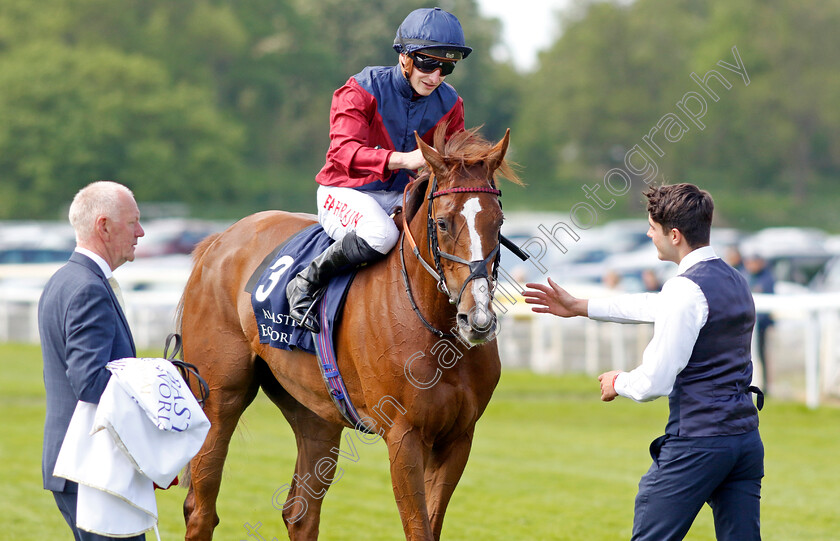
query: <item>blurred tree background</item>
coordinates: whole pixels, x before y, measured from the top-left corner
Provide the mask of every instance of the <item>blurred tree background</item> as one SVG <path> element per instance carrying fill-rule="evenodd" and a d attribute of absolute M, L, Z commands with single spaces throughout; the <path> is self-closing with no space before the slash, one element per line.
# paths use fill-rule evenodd
<path fill-rule="evenodd" d="M 323 163 L 328 141 L 328 115 L 332 91 L 366 65 L 389 65 L 397 62 L 391 44 L 397 26 L 411 9 L 433 4 L 418 2 L 319 0 L 39 0 L 2 0 L 0 18 L 0 218 L 55 218 L 81 186 L 95 179 L 117 179 L 131 186 L 140 201 L 185 202 L 194 217 L 234 218 L 266 208 L 314 211 L 314 176 Z M 474 54 L 446 79 L 464 96 L 468 126 L 483 125 L 484 135 L 493 140 L 512 128 L 511 156 L 529 187 L 505 189 L 506 209 L 563 210 L 587 200 L 582 186 L 603 185 L 600 194 L 617 202 L 598 218 L 638 217 L 645 175 L 624 160 L 637 144 L 657 166 L 656 182 L 693 181 L 714 193 L 722 223 L 748 229 L 772 225 L 812 225 L 840 232 L 836 201 L 840 193 L 840 110 L 833 102 L 840 93 L 840 4 L 834 0 L 644 0 L 613 2 L 578 1 L 560 14 L 560 33 L 531 72 L 523 73 L 488 53 L 500 41 L 501 22 L 480 16 L 476 0 L 442 0 L 437 4 L 459 16 Z M 697 126 L 677 105 L 691 91 L 704 98 L 706 109 Z M 603 176 L 614 167 L 628 171 L 632 186 L 609 197 Z M 713 78 L 706 81 L 719 100 L 705 93 L 691 75 L 703 78 L 713 68 L 728 81 L 729 89 Z M 737 65 L 732 48 L 737 47 L 746 78 L 720 64 Z M 697 111 L 698 100 L 684 105 Z"/>

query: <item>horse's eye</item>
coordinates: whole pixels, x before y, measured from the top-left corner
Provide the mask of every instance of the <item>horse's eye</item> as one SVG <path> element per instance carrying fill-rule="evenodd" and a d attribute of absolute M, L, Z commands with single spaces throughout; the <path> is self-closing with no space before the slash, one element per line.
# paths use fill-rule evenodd
<path fill-rule="evenodd" d="M 441 218 L 436 221 L 438 228 L 442 231 L 446 232 L 448 227 L 446 221 Z"/>

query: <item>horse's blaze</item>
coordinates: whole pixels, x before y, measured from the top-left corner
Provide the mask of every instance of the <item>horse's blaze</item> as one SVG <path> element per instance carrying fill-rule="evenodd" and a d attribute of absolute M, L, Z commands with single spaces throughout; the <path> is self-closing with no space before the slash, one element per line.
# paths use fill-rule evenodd
<path fill-rule="evenodd" d="M 491 307 L 492 298 L 488 279 L 483 278 L 477 278 L 470 283 L 469 287 L 473 300 L 473 306 L 466 311 L 466 321 L 459 317 L 459 324 L 462 332 L 467 334 L 466 339 L 482 341 L 495 330 L 495 317 Z M 482 238 L 477 225 L 477 218 L 482 209 L 479 197 L 471 197 L 464 203 L 461 212 L 465 222 L 469 239 L 469 261 L 480 261 L 485 258 Z"/>

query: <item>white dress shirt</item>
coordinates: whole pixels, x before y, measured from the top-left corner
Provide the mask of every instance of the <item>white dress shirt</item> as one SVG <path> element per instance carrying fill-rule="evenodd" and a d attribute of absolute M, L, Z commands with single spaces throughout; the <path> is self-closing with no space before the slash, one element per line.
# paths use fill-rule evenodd
<path fill-rule="evenodd" d="M 644 351 L 641 365 L 630 372 L 622 372 L 617 376 L 614 386 L 618 394 L 639 402 L 649 401 L 670 394 L 677 376 L 686 366 L 690 358 L 700 331 L 708 319 L 708 302 L 697 284 L 681 275 L 694 265 L 702 261 L 718 258 L 711 246 L 705 246 L 690 252 L 680 262 L 677 275 L 665 282 L 660 293 L 627 294 L 614 297 L 589 300 L 588 315 L 591 319 L 623 323 L 654 323 L 653 338 Z"/>
<path fill-rule="evenodd" d="M 109 279 L 114 275 L 110 267 L 106 261 L 102 257 L 95 253 L 90 250 L 77 246 L 74 251 L 82 254 L 90 258 L 97 264 L 104 274 L 106 279 Z"/>

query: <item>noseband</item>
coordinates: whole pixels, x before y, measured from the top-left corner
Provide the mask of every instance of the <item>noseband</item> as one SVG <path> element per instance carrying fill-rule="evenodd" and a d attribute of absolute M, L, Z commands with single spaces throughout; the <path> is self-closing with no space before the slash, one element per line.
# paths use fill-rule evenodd
<path fill-rule="evenodd" d="M 433 175 L 430 193 L 428 197 L 427 218 L 427 233 L 430 252 L 434 260 L 435 267 L 431 266 L 421 255 L 409 227 L 406 215 L 403 211 L 403 229 L 400 244 L 400 251 L 404 284 L 413 308 L 426 327 L 432 332 L 440 337 L 452 337 L 452 333 L 445 333 L 437 329 L 428 322 L 419 310 L 413 297 L 406 269 L 403 247 L 403 238 L 407 237 L 412 248 L 413 253 L 426 271 L 436 280 L 438 290 L 448 296 L 451 304 L 458 305 L 467 286 L 470 282 L 478 278 L 487 278 L 490 285 L 489 293 L 492 299 L 493 292 L 497 278 L 500 255 L 500 243 L 499 241 L 484 260 L 469 261 L 441 250 L 439 244 L 435 225 L 434 200 L 438 197 L 451 194 L 462 193 L 490 193 L 500 198 L 502 192 L 494 187 L 457 187 L 437 191 L 437 178 Z M 447 286 L 441 263 L 441 257 L 468 266 L 471 273 L 462 285 L 457 297 L 453 299 L 452 295 Z M 488 274 L 487 265 L 493 261 L 492 278 Z M 407 185 L 403 195 L 403 208 L 405 210 Z"/>

